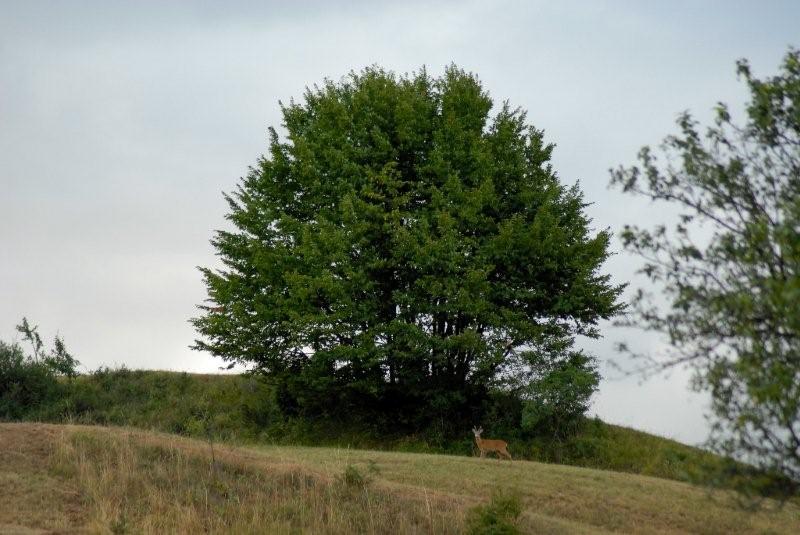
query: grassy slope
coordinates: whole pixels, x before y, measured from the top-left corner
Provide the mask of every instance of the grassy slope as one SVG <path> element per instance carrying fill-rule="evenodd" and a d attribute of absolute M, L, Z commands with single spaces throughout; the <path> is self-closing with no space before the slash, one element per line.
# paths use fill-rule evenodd
<path fill-rule="evenodd" d="M 432 444 L 419 437 L 374 437 L 367 433 L 333 424 L 327 430 L 318 425 L 311 429 L 302 422 L 282 423 L 268 388 L 255 379 L 234 375 L 203 375 L 167 372 L 118 370 L 109 373 L 78 377 L 75 397 L 63 407 L 48 407 L 37 419 L 54 422 L 63 421 L 63 414 L 80 414 L 73 422 L 109 425 L 124 425 L 191 436 L 203 436 L 210 430 L 220 438 L 245 444 L 274 443 L 360 447 L 360 448 L 470 455 L 474 446 L 467 429 L 462 441 L 443 444 Z M 526 443 L 509 439 L 512 454 L 519 458 L 606 469 L 686 481 L 696 480 L 702 464 L 714 462 L 714 457 L 700 450 L 663 438 L 597 421 L 590 421 L 580 435 L 559 446 L 535 439 Z M 491 433 L 491 422 L 484 422 L 487 432 Z"/>
<path fill-rule="evenodd" d="M 170 435 L 116 428 L 30 424 L 0 424 L 0 532 L 38 530 L 132 533 L 199 532 L 462 533 L 468 511 L 501 488 L 519 495 L 524 508 L 518 527 L 529 533 L 797 533 L 800 529 L 800 506 L 791 503 L 780 509 L 769 503 L 755 515 L 737 508 L 730 495 L 720 492 L 710 495 L 704 490 L 684 483 L 628 474 L 523 461 L 507 462 L 467 457 L 338 449 L 279 446 L 230 447 L 216 444 L 213 449 L 205 442 Z M 372 480 L 364 486 L 342 477 L 349 465 Z"/>

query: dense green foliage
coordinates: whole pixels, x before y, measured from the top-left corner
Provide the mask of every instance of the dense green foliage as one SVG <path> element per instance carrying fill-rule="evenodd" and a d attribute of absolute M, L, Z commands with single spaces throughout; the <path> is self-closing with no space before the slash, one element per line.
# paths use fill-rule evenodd
<path fill-rule="evenodd" d="M 598 337 L 597 321 L 619 312 L 619 288 L 599 271 L 608 254 L 609 232 L 593 232 L 583 210 L 586 205 L 577 186 L 564 187 L 549 163 L 553 148 L 540 131 L 527 124 L 525 113 L 504 103 L 491 117 L 492 102 L 477 78 L 451 66 L 440 79 L 423 72 L 403 77 L 375 68 L 306 91 L 303 102 L 282 106 L 286 141 L 271 129 L 269 152 L 227 199 L 235 231 L 219 231 L 212 242 L 225 265 L 224 270 L 203 269 L 211 303 L 193 323 L 202 337 L 194 346 L 266 375 L 278 386 L 281 406 L 288 414 L 346 414 L 410 430 L 424 428 L 437 421 L 448 423 L 456 433 L 478 420 L 491 387 L 504 387 L 524 398 L 551 367 L 562 374 L 564 364 L 582 367 L 580 396 L 595 391 L 594 361 L 572 347 L 575 335 Z M 584 409 L 584 400 L 560 405 L 558 411 Z"/>
<path fill-rule="evenodd" d="M 0 419 L 20 419 L 33 411 L 46 410 L 61 399 L 66 388 L 58 378 L 63 376 L 71 378 L 76 376 L 78 363 L 67 351 L 63 341 L 60 337 L 55 337 L 54 348 L 48 352 L 44 350 L 42 341 L 36 326 L 31 326 L 25 317 L 16 329 L 23 334 L 23 339 L 32 345 L 33 355 L 26 355 L 22 347 L 17 343 L 8 344 L 0 340 Z"/>
<path fill-rule="evenodd" d="M 792 49 L 786 56 L 779 75 L 763 79 L 754 78 L 746 61 L 739 62 L 738 71 L 751 91 L 743 126 L 736 124 L 726 106 L 719 104 L 714 125 L 702 137 L 697 124 L 688 113 L 679 118 L 680 134 L 665 139 L 663 163 L 647 147 L 640 152 L 640 165 L 614 172 L 612 183 L 631 193 L 672 204 L 682 211 L 675 228 L 660 226 L 652 230 L 629 226 L 622 235 L 626 247 L 646 259 L 642 272 L 665 291 L 670 304 L 664 312 L 645 293 L 640 291 L 631 323 L 666 335 L 673 349 L 663 359 L 650 362 L 657 368 L 688 364 L 696 370 L 696 388 L 710 391 L 716 423 L 712 442 L 722 453 L 751 462 L 760 471 L 776 475 L 761 482 L 774 491 L 776 485 L 789 495 L 800 488 L 800 246 L 800 52 Z"/>
<path fill-rule="evenodd" d="M 43 364 L 26 357 L 21 347 L 15 344 L 10 345 L 0 340 L 0 418 L 7 419 L 16 419 L 22 417 L 25 410 L 30 407 L 37 407 L 47 402 L 57 398 L 58 382 L 55 375 L 51 369 Z"/>
<path fill-rule="evenodd" d="M 536 433 L 545 433 L 564 438 L 574 433 L 583 420 L 583 416 L 589 407 L 589 401 L 600 379 L 599 374 L 591 364 L 588 357 L 580 352 L 570 352 L 562 358 L 541 358 L 531 361 L 532 369 L 537 370 L 525 393 L 520 425 L 523 429 Z"/>

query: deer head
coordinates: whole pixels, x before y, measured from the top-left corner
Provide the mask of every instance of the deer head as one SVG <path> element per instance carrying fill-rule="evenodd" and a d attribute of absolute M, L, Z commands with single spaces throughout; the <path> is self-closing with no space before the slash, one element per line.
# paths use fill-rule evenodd
<path fill-rule="evenodd" d="M 482 427 L 476 427 L 478 428 L 473 428 L 472 430 L 475 436 L 475 438 L 479 439 L 481 434 L 483 431 Z"/>

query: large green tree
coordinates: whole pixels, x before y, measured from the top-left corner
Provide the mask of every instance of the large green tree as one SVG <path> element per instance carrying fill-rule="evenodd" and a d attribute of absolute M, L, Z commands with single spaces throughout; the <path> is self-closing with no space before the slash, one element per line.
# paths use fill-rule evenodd
<path fill-rule="evenodd" d="M 672 228 L 662 225 L 650 230 L 628 225 L 622 235 L 626 247 L 646 259 L 642 272 L 667 294 L 667 306 L 661 306 L 642 290 L 634 302 L 631 323 L 666 335 L 671 347 L 667 354 L 647 356 L 647 369 L 662 369 L 685 364 L 696 370 L 696 388 L 710 392 L 715 420 L 712 442 L 720 451 L 752 464 L 774 476 L 757 480 L 784 492 L 793 493 L 800 483 L 800 52 L 790 49 L 777 76 L 761 79 L 754 77 L 746 60 L 737 66 L 751 93 L 743 124 L 736 123 L 725 104 L 718 106 L 715 123 L 702 135 L 696 121 L 687 113 L 679 118 L 680 133 L 665 139 L 663 161 L 646 147 L 640 152 L 640 165 L 613 171 L 612 183 L 631 193 L 671 204 L 681 212 Z"/>
<path fill-rule="evenodd" d="M 534 370 L 528 363 L 543 358 L 568 359 L 575 335 L 598 336 L 597 322 L 618 312 L 620 288 L 598 271 L 608 255 L 609 232 L 591 230 L 580 189 L 561 185 L 549 162 L 554 147 L 544 142 L 543 132 L 527 125 L 525 113 L 504 104 L 491 116 L 492 101 L 476 77 L 451 66 L 440 79 L 422 72 L 402 77 L 375 67 L 306 91 L 303 101 L 282 105 L 286 139 L 270 128 L 269 151 L 227 199 L 234 231 L 218 231 L 212 242 L 225 265 L 223 270 L 202 269 L 211 301 L 193 322 L 202 337 L 194 346 L 273 377 L 281 388 L 283 406 L 312 410 L 355 410 L 366 405 L 414 416 L 419 407 L 442 414 L 482 397 L 493 383 L 512 382 L 519 387 Z"/>

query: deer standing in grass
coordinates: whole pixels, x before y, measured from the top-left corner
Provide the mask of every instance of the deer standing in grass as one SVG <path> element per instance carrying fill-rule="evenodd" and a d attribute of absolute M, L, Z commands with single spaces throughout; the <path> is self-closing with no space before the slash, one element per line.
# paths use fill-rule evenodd
<path fill-rule="evenodd" d="M 496 452 L 500 458 L 506 458 L 511 461 L 513 459 L 507 449 L 508 444 L 504 440 L 488 439 L 481 439 L 481 434 L 483 430 L 481 427 L 472 429 L 475 437 L 475 441 L 480 451 L 480 457 L 483 458 L 487 452 Z"/>

